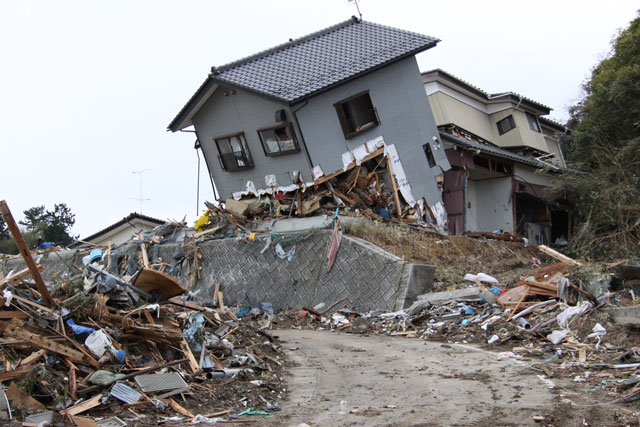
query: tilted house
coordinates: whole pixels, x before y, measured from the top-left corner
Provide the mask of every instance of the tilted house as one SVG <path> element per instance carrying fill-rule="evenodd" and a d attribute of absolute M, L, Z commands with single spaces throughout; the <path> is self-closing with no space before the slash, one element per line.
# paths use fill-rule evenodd
<path fill-rule="evenodd" d="M 207 78 L 167 128 L 174 132 L 193 126 L 198 138 L 196 147 L 202 150 L 220 201 L 246 190 L 256 193 L 265 188 L 290 185 L 299 179 L 308 184 L 323 174 L 328 175 L 343 168 L 346 156 L 374 140 L 395 146 L 416 200 L 426 203 L 432 212 L 444 213 L 439 187 L 435 177 L 442 175 L 450 166 L 438 137 L 439 133 L 427 100 L 415 55 L 437 45 L 437 39 L 352 18 L 339 24 L 226 65 L 212 68 Z M 441 214 L 436 221 L 443 224 L 446 218 Z"/>
<path fill-rule="evenodd" d="M 566 131 L 563 126 L 541 116 L 549 114 L 550 108 L 515 93 L 489 94 L 441 70 L 434 70 L 422 74 L 426 92 L 452 169 L 445 173 L 443 198 L 448 218 L 449 231 L 454 234 L 501 231 L 526 236 L 534 243 L 547 244 L 559 238 L 569 238 L 571 219 L 561 200 L 552 200 L 544 194 L 551 181 L 550 176 L 536 173 L 540 168 L 560 172 L 566 167 L 557 137 Z"/>

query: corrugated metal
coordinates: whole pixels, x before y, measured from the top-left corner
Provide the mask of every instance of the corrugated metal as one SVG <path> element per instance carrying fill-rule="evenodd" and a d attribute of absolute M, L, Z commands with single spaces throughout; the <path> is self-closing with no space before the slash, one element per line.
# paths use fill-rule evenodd
<path fill-rule="evenodd" d="M 126 403 L 131 404 L 136 403 L 142 396 L 141 394 L 129 386 L 122 382 L 117 382 L 111 389 L 110 395 Z"/>
<path fill-rule="evenodd" d="M 135 381 L 139 388 L 145 393 L 151 393 L 184 388 L 189 386 L 178 373 L 165 373 L 163 374 L 158 374 L 140 375 L 135 377 Z"/>

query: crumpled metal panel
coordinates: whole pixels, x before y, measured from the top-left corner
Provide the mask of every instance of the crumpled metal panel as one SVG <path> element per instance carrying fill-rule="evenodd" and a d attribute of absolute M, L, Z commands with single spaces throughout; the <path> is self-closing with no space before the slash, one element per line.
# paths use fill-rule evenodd
<path fill-rule="evenodd" d="M 128 404 L 133 404 L 137 402 L 142 396 L 139 392 L 122 382 L 117 382 L 111 389 L 110 395 Z"/>

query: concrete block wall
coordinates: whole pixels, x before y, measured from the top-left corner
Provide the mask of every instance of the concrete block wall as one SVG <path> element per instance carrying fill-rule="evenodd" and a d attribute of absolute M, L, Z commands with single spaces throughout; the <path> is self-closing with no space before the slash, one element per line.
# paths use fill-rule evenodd
<path fill-rule="evenodd" d="M 265 244 L 263 240 L 250 241 L 243 239 L 212 240 L 199 243 L 201 280 L 197 281 L 192 291 L 199 290 L 198 297 L 206 299 L 212 299 L 216 283 L 220 283 L 226 305 L 253 304 L 261 302 L 271 302 L 277 311 L 315 305 L 323 302 L 328 306 L 344 297 L 347 305 L 361 311 L 376 310 L 392 311 L 410 306 L 417 296 L 431 290 L 434 270 L 433 266 L 410 264 L 376 246 L 357 238 L 344 235 L 331 272 L 326 272 L 326 250 L 331 235 L 331 231 L 317 231 L 309 237 L 296 243 L 296 251 L 291 261 L 276 256 L 273 244 L 265 253 L 260 254 Z M 166 262 L 170 262 L 179 250 L 180 244 L 153 246 L 148 254 L 154 259 L 159 256 Z M 64 267 L 55 255 L 44 261 L 54 263 L 45 270 L 44 278 Z M 185 286 L 189 283 L 190 265 L 184 263 L 176 278 Z M 20 261 L 11 261 L 14 266 L 20 267 Z M 289 250 L 293 245 L 284 245 L 285 252 Z"/>

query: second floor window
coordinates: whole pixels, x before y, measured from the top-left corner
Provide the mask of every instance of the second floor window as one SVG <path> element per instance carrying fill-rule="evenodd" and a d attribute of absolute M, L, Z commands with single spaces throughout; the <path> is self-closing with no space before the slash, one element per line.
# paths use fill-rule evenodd
<path fill-rule="evenodd" d="M 254 167 L 253 162 L 243 133 L 236 134 L 215 138 L 215 142 L 219 153 L 218 157 L 222 168 L 225 171 L 234 171 Z"/>
<path fill-rule="evenodd" d="M 502 135 L 507 132 L 515 128 L 515 123 L 512 115 L 510 115 L 505 118 L 497 122 L 497 126 L 499 131 L 499 134 Z"/>
<path fill-rule="evenodd" d="M 364 92 L 334 104 L 345 138 L 348 139 L 360 133 L 379 125 L 380 123 L 376 109 L 374 108 L 368 92 Z"/>
<path fill-rule="evenodd" d="M 289 124 L 285 124 L 274 127 L 257 130 L 262 143 L 264 151 L 267 156 L 283 154 L 299 151 L 299 147 L 292 126 Z"/>
<path fill-rule="evenodd" d="M 535 115 L 529 113 L 525 113 L 531 130 L 540 133 L 540 128 Z"/>

